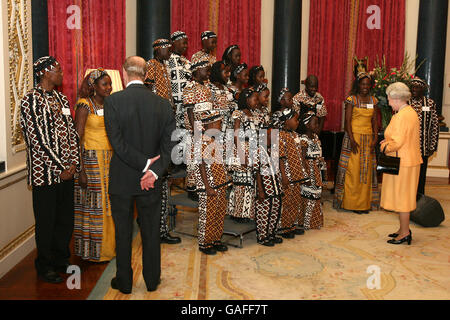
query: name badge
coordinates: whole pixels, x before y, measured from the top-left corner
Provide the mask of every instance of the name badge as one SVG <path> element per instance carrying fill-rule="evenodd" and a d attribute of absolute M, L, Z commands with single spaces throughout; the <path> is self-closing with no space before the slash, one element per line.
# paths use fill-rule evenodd
<path fill-rule="evenodd" d="M 372 104 L 367 104 L 366 107 L 368 109 L 373 109 L 374 107 L 374 105 Z"/>
<path fill-rule="evenodd" d="M 104 115 L 104 110 L 102 109 L 98 110 L 97 111 L 97 115 L 103 117 Z"/>
<path fill-rule="evenodd" d="M 252 122 L 250 123 L 250 127 L 252 130 L 256 130 L 255 124 Z"/>
<path fill-rule="evenodd" d="M 231 92 L 228 92 L 227 95 L 227 100 L 229 101 L 233 101 L 234 100 L 233 95 Z"/>
<path fill-rule="evenodd" d="M 71 112 L 69 108 L 62 108 L 62 111 L 63 115 L 68 116 L 72 115 L 71 114 Z"/>
<path fill-rule="evenodd" d="M 431 110 L 432 109 L 428 106 L 426 107 L 422 107 L 422 111 L 426 112 L 430 112 Z"/>
<path fill-rule="evenodd" d="M 297 137 L 293 140 L 298 144 L 300 144 L 301 141 L 299 137 Z"/>
<path fill-rule="evenodd" d="M 317 107 L 317 109 L 322 109 L 323 105 L 322 104 L 318 104 Z"/>

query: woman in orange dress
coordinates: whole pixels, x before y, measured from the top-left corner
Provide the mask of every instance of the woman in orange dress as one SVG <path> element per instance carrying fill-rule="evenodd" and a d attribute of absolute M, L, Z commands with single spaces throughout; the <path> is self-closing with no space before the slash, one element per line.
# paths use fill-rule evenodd
<path fill-rule="evenodd" d="M 398 232 L 388 235 L 394 239 L 388 240 L 388 243 L 395 244 L 400 244 L 406 242 L 411 245 L 412 236 L 409 226 L 410 212 L 416 209 L 416 196 L 420 173 L 420 167 L 422 160 L 420 146 L 420 124 L 418 116 L 416 112 L 407 102 L 411 97 L 410 89 L 403 83 L 398 82 L 389 86 L 386 91 L 390 105 L 397 113 L 393 116 L 389 125 L 385 131 L 385 139 L 381 143 L 380 149 L 390 156 L 396 156 L 400 157 L 400 169 L 398 175 L 383 174 L 383 181 L 381 195 L 381 207 L 386 210 L 399 212 L 400 227 Z"/>

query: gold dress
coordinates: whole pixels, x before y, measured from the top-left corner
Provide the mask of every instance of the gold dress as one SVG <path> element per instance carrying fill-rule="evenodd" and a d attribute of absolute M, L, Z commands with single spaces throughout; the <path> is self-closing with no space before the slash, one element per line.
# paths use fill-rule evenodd
<path fill-rule="evenodd" d="M 354 154 L 351 150 L 351 145 L 349 137 L 345 132 L 341 153 L 336 180 L 335 192 L 335 196 L 333 204 L 333 208 L 342 208 L 348 210 L 377 210 L 379 207 L 379 195 L 376 171 L 376 161 L 375 150 L 371 146 L 373 139 L 372 119 L 375 105 L 379 102 L 375 97 L 371 96 L 371 102 L 368 104 L 361 103 L 357 96 L 350 96 L 345 101 L 353 106 L 351 126 L 354 139 L 359 145 L 358 153 Z"/>
<path fill-rule="evenodd" d="M 79 184 L 77 178 L 75 181 L 75 195 L 74 238 L 75 254 L 83 259 L 98 262 L 109 261 L 115 257 L 115 231 L 113 219 L 111 215 L 111 207 L 108 193 L 109 173 L 109 167 L 113 151 L 106 134 L 103 113 L 103 109 L 97 109 L 90 99 L 80 99 L 77 103 L 77 108 L 85 108 L 90 111 L 85 126 L 85 132 L 81 144 L 83 148 L 82 153 L 84 167 L 88 180 L 87 185 L 87 189 L 82 189 Z"/>

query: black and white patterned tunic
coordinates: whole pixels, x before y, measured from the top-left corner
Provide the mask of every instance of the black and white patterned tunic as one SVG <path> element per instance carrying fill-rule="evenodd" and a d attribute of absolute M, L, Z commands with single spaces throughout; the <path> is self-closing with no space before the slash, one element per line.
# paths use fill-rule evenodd
<path fill-rule="evenodd" d="M 28 184 L 37 187 L 61 183 L 60 174 L 72 165 L 76 166 L 78 172 L 80 172 L 80 157 L 79 138 L 75 128 L 71 114 L 68 100 L 63 94 L 55 90 L 46 93 L 42 88 L 38 87 L 33 89 L 25 95 L 21 102 L 21 114 L 20 121 L 23 134 L 27 147 L 27 156 Z"/>
<path fill-rule="evenodd" d="M 432 155 L 433 153 L 437 151 L 438 146 L 439 134 L 439 122 L 435 102 L 431 99 L 424 97 L 420 99 L 411 98 L 410 104 L 418 114 L 420 123 L 421 152 L 423 157 L 427 157 Z"/>
<path fill-rule="evenodd" d="M 169 59 L 165 62 L 171 82 L 172 97 L 176 112 L 175 116 L 177 128 L 184 128 L 183 113 L 183 91 L 186 86 L 190 80 L 192 75 L 190 69 L 191 64 L 187 58 L 176 53 L 172 53 Z"/>

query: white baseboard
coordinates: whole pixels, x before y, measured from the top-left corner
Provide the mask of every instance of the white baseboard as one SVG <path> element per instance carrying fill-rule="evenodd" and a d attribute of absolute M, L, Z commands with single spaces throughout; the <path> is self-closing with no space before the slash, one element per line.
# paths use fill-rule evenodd
<path fill-rule="evenodd" d="M 33 232 L 29 237 L 27 237 L 24 241 L 8 254 L 0 261 L 0 279 L 20 262 L 29 254 L 36 248 L 35 237 Z"/>
<path fill-rule="evenodd" d="M 428 177 L 447 178 L 448 180 L 449 176 L 449 169 L 444 169 L 432 168 L 428 167 L 426 176 Z"/>

